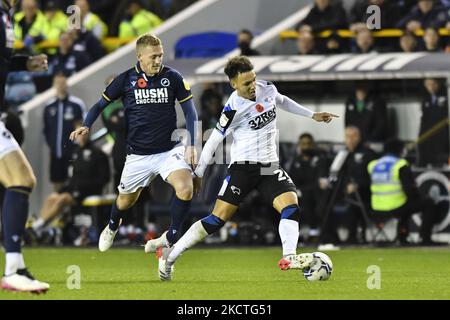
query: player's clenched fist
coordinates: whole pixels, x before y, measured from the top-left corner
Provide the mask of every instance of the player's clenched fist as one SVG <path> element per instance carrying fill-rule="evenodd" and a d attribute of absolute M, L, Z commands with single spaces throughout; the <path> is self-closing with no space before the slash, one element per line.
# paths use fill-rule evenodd
<path fill-rule="evenodd" d="M 75 141 L 77 137 L 81 135 L 85 135 L 89 133 L 90 129 L 87 127 L 79 127 L 71 133 L 69 138 L 70 138 L 71 141 Z"/>

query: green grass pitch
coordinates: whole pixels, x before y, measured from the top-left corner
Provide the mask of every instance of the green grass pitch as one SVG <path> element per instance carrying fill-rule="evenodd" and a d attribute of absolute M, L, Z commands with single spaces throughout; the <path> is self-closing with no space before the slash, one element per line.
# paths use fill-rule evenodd
<path fill-rule="evenodd" d="M 213 299 L 287 300 L 324 299 L 450 299 L 450 248 L 392 248 L 388 249 L 368 248 L 349 248 L 338 251 L 327 252 L 334 264 L 333 274 L 328 281 L 309 282 L 296 270 L 282 272 L 276 267 L 280 256 L 280 248 L 267 248 L 223 249 L 202 247 L 188 251 L 177 261 L 172 282 L 160 282 L 157 276 L 157 261 L 154 255 L 146 255 L 143 250 L 114 248 L 103 254 L 94 249 L 46 248 L 24 248 L 25 259 L 31 272 L 38 278 L 51 284 L 51 289 L 47 294 L 38 296 L 21 293 L 0 292 L 0 300 L 7 299 L 145 299 L 157 300 L 198 299 L 204 300 Z M 78 266 L 80 271 L 80 289 L 69 289 L 67 283 L 73 280 L 74 273 L 70 266 Z M 370 266 L 378 266 L 380 271 L 380 288 L 369 289 L 367 284 L 375 284 L 374 280 L 375 274 L 367 272 Z M 303 248 L 298 251 L 313 251 L 313 248 Z M 4 258 L 1 254 L 0 265 L 4 267 Z"/>

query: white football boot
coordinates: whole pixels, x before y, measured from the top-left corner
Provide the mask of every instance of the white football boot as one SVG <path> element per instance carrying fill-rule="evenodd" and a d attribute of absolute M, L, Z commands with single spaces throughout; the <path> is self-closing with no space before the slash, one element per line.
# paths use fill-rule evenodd
<path fill-rule="evenodd" d="M 19 269 L 17 270 L 17 274 L 24 276 L 31 280 L 35 282 L 40 286 L 46 288 L 47 290 L 51 287 L 50 286 L 48 283 L 40 281 L 34 278 L 32 274 L 29 272 L 27 268 L 22 268 L 24 269 Z"/>
<path fill-rule="evenodd" d="M 167 231 L 166 231 L 158 238 L 149 240 L 145 245 L 145 253 L 150 253 L 155 252 L 160 248 L 169 246 L 169 243 L 167 239 Z"/>
<path fill-rule="evenodd" d="M 303 270 L 309 268 L 313 264 L 314 260 L 312 253 L 305 253 L 301 254 L 297 254 L 299 255 L 294 254 L 288 255 L 282 258 L 278 263 L 278 265 L 282 271 L 293 269 L 298 269 Z"/>
<path fill-rule="evenodd" d="M 33 280 L 24 275 L 20 275 L 16 273 L 9 276 L 4 276 L 1 281 L 1 288 L 8 291 L 25 292 L 36 293 L 38 294 L 46 292 L 49 288 L 49 284 L 35 280 Z"/>
<path fill-rule="evenodd" d="M 159 247 L 156 252 L 156 255 L 158 259 L 158 265 L 159 277 L 161 281 L 170 281 L 171 279 L 172 274 L 174 270 L 174 263 L 168 263 L 167 259 L 173 247 L 169 247 L 165 246 L 166 247 Z"/>
<path fill-rule="evenodd" d="M 105 227 L 100 236 L 98 246 L 100 251 L 103 252 L 107 251 L 112 245 L 115 237 L 118 231 L 122 221 L 122 219 L 120 219 L 119 224 L 119 226 L 116 231 L 112 231 L 109 227 L 109 224 Z"/>

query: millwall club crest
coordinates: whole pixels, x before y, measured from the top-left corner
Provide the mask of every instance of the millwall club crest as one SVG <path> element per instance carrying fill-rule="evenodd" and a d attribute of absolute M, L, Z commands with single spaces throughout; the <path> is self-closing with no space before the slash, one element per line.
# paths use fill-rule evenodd
<path fill-rule="evenodd" d="M 165 87 L 169 86 L 170 85 L 170 81 L 166 78 L 162 78 L 161 81 L 161 85 Z"/>
<path fill-rule="evenodd" d="M 255 107 L 257 111 L 261 113 L 262 112 L 264 111 L 264 107 L 260 104 L 257 104 Z"/>

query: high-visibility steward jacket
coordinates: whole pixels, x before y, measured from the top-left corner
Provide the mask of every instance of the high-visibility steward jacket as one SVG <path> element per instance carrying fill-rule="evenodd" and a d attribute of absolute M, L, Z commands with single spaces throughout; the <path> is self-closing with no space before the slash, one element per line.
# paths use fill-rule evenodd
<path fill-rule="evenodd" d="M 50 40 L 54 40 L 58 41 L 61 33 L 66 32 L 68 29 L 68 18 L 64 13 L 63 11 L 59 10 L 57 10 L 53 17 L 50 19 L 48 19 L 49 26 L 48 39 Z"/>
<path fill-rule="evenodd" d="M 39 10 L 37 10 L 36 16 L 34 21 L 28 31 L 28 35 L 35 37 L 41 36 L 46 40 L 48 36 L 49 27 L 47 19 L 43 13 Z M 25 14 L 22 10 L 14 15 L 14 27 L 15 39 L 20 41 L 24 40 L 27 34 L 24 34 L 23 29 L 20 23 L 25 18 Z"/>
<path fill-rule="evenodd" d="M 391 211 L 400 207 L 406 203 L 407 197 L 403 189 L 399 174 L 401 168 L 409 164 L 405 159 L 403 159 L 390 155 L 386 155 L 379 159 L 371 161 L 368 165 L 368 171 L 371 177 L 371 199 L 372 209 L 376 211 Z"/>
<path fill-rule="evenodd" d="M 91 31 L 98 39 L 101 39 L 105 37 L 108 33 L 108 28 L 106 24 L 100 19 L 100 17 L 95 14 L 91 12 L 87 13 L 87 14 L 83 20 L 83 26 L 87 31 Z"/>
<path fill-rule="evenodd" d="M 136 37 L 141 35 L 155 28 L 164 22 L 156 15 L 146 10 L 142 9 L 136 13 L 130 21 L 122 21 L 119 26 L 119 37 L 121 38 Z"/>

